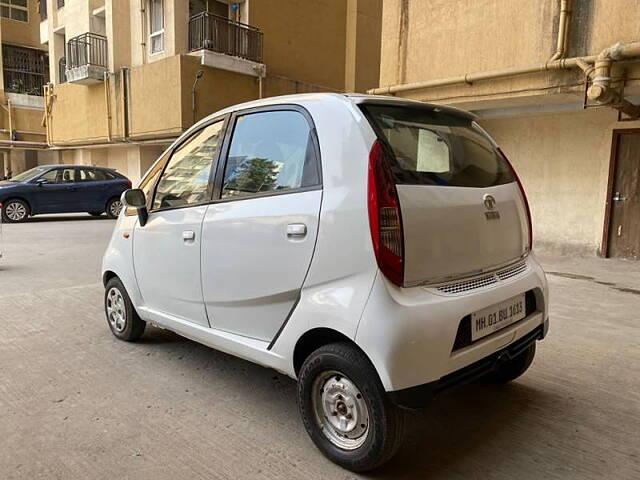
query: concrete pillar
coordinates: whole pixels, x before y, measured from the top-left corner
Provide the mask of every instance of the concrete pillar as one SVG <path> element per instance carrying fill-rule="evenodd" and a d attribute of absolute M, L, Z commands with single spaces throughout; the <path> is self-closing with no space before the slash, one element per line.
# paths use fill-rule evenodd
<path fill-rule="evenodd" d="M 9 170 L 8 175 L 14 176 L 26 170 L 25 150 L 11 150 L 9 154 L 10 161 L 9 164 Z"/>
<path fill-rule="evenodd" d="M 368 89 L 378 86 L 379 82 L 382 17 L 382 0 L 347 0 L 345 56 L 345 81 L 344 88 L 346 92 L 355 92 L 364 93 Z"/>
<path fill-rule="evenodd" d="M 41 150 L 37 152 L 37 161 L 38 165 L 53 165 L 62 163 L 62 158 L 61 151 L 57 150 Z"/>

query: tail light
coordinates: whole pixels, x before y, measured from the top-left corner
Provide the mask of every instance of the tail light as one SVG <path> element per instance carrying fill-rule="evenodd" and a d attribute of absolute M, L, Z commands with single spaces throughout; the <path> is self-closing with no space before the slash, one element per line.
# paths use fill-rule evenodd
<path fill-rule="evenodd" d="M 507 157 L 501 149 L 498 150 L 506 162 L 510 169 L 517 183 L 523 198 L 526 209 L 528 224 L 528 243 L 529 251 L 532 251 L 533 243 L 533 235 L 532 218 L 529 204 L 527 196 L 521 181 L 515 170 L 513 166 Z"/>
<path fill-rule="evenodd" d="M 132 181 L 128 179 L 127 182 L 129 188 L 132 188 Z"/>
<path fill-rule="evenodd" d="M 368 181 L 368 209 L 370 228 L 376 260 L 380 269 L 390 281 L 399 286 L 403 286 L 404 276 L 404 243 L 400 205 L 395 183 L 381 143 L 378 139 L 372 147 L 369 158 Z"/>

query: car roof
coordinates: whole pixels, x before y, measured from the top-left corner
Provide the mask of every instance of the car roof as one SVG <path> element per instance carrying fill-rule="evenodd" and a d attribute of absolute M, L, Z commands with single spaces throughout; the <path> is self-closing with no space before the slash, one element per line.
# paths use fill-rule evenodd
<path fill-rule="evenodd" d="M 48 165 L 39 165 L 35 168 L 50 168 L 48 169 L 57 168 L 89 168 L 109 171 L 114 172 L 117 170 L 108 167 L 89 165 L 64 164 L 50 164 Z"/>
<path fill-rule="evenodd" d="M 318 92 L 316 93 L 306 93 L 276 96 L 255 100 L 234 105 L 215 112 L 200 120 L 187 130 L 193 130 L 217 117 L 242 110 L 273 105 L 292 104 L 301 104 L 311 102 L 316 102 L 324 100 L 329 101 L 341 101 L 347 104 L 394 104 L 425 108 L 440 111 L 448 114 L 461 116 L 473 121 L 478 117 L 467 111 L 452 107 L 439 104 L 428 103 L 416 100 L 401 98 L 390 96 L 357 94 L 355 93 L 342 93 Z"/>

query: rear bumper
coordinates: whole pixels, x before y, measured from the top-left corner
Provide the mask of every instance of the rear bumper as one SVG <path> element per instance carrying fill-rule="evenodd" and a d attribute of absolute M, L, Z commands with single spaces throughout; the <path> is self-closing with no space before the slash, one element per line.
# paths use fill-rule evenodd
<path fill-rule="evenodd" d="M 457 387 L 464 385 L 482 377 L 494 371 L 504 362 L 514 358 L 525 351 L 532 344 L 544 338 L 548 329 L 548 321 L 546 322 L 507 347 L 467 366 L 449 374 L 435 381 L 416 386 L 386 393 L 393 403 L 401 407 L 415 409 L 423 407 L 435 396 Z"/>
<path fill-rule="evenodd" d="M 530 255 L 526 260 L 527 268 L 506 280 L 461 293 L 447 294 L 427 287 L 399 288 L 387 281 L 382 274 L 378 274 L 359 324 L 355 340 L 372 362 L 386 391 L 395 392 L 434 383 L 513 345 L 541 326 L 544 333 L 548 316 L 548 291 L 545 276 L 534 256 Z M 526 292 L 532 292 L 535 298 L 535 304 L 525 318 L 479 340 L 471 342 L 469 320 L 472 313 Z"/>

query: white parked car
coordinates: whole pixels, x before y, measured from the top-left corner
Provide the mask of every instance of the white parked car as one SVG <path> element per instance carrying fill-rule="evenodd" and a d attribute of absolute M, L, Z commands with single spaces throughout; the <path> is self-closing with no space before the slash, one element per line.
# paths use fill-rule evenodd
<path fill-rule="evenodd" d="M 521 375 L 533 361 L 536 341 L 545 337 L 548 327 L 546 277 L 531 251 L 531 225 L 525 193 L 507 159 L 469 113 L 452 108 L 384 97 L 330 94 L 308 94 L 265 99 L 231 107 L 214 114 L 190 128 L 156 162 L 136 189 L 123 193 L 123 208 L 104 258 L 105 310 L 113 335 L 128 342 L 139 338 L 149 322 L 214 348 L 272 368 L 298 380 L 298 404 L 305 428 L 319 449 L 333 461 L 355 472 L 375 468 L 393 456 L 401 441 L 406 409 L 422 408 L 436 394 L 481 377 L 504 383 Z"/>

